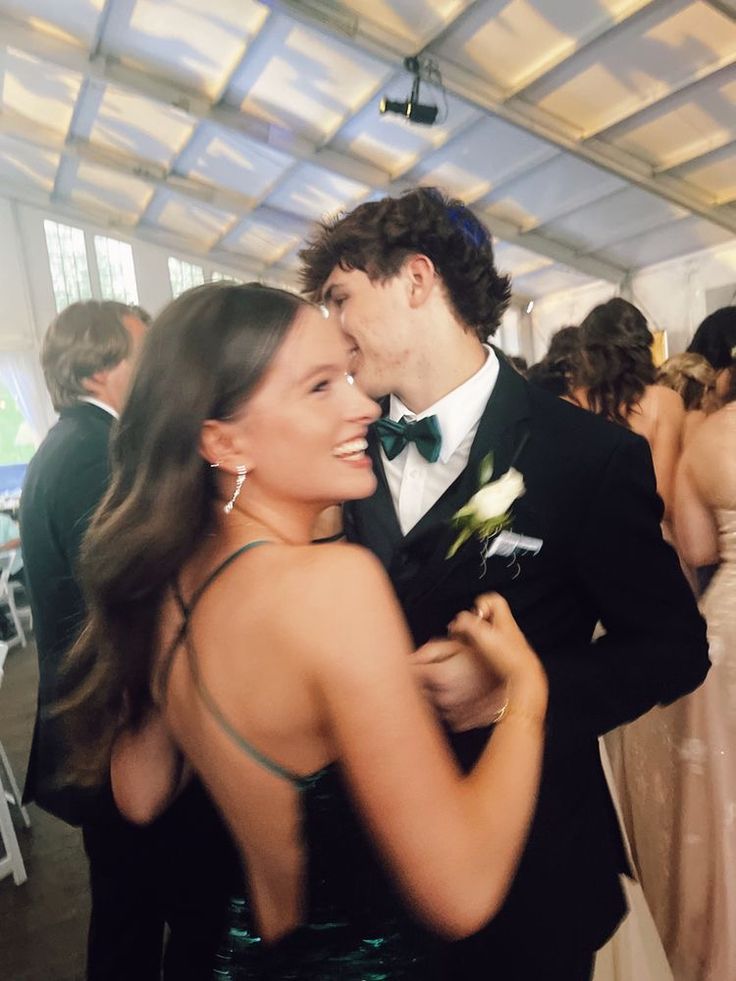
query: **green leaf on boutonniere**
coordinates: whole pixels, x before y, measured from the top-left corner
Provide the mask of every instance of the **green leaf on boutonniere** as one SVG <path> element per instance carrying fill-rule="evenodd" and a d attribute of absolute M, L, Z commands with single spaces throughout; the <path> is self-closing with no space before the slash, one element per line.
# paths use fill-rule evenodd
<path fill-rule="evenodd" d="M 460 532 L 448 551 L 445 558 L 448 559 L 453 557 L 463 544 L 473 536 L 473 529 L 471 525 L 467 524 L 460 530 Z"/>
<path fill-rule="evenodd" d="M 488 483 L 489 483 L 492 477 L 494 468 L 494 455 L 491 451 L 481 461 L 479 469 L 479 488 Z"/>

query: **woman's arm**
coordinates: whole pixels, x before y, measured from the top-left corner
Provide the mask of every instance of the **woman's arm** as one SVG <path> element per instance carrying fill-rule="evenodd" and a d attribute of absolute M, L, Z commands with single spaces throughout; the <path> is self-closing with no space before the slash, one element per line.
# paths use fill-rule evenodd
<path fill-rule="evenodd" d="M 411 643 L 401 613 L 383 569 L 369 554 L 353 546 L 324 546 L 319 567 L 313 565 L 307 588 L 301 579 L 301 609 L 309 612 L 288 641 L 293 650 L 306 643 L 315 688 L 324 707 L 327 728 L 365 820 L 407 900 L 428 926 L 453 938 L 476 932 L 499 908 L 512 881 L 532 817 L 540 776 L 546 703 L 546 678 L 501 597 L 482 597 L 487 621 L 469 613 L 461 614 L 452 626 L 453 635 L 475 646 L 509 687 L 510 707 L 472 773 L 465 778 L 460 774 L 439 726 L 413 682 L 410 665 Z"/>
<path fill-rule="evenodd" d="M 123 730 L 117 737 L 113 746 L 110 769 L 113 793 L 117 807 L 125 818 L 136 824 L 147 824 L 162 814 L 184 788 L 191 775 L 191 771 L 177 747 L 158 708 L 153 710 L 144 723 L 136 730 Z"/>
<path fill-rule="evenodd" d="M 662 386 L 655 386 L 650 390 L 655 397 L 656 424 L 651 442 L 651 449 L 658 492 L 665 506 L 665 518 L 671 520 L 673 515 L 675 474 L 682 447 L 685 419 L 685 410 L 681 397 L 675 392 Z"/>
<path fill-rule="evenodd" d="M 685 562 L 694 568 L 719 562 L 717 528 L 713 514 L 701 496 L 695 476 L 693 447 L 697 450 L 699 432 L 690 447 L 684 454 L 677 471 L 675 496 L 674 521 L 675 538 L 678 550 Z"/>

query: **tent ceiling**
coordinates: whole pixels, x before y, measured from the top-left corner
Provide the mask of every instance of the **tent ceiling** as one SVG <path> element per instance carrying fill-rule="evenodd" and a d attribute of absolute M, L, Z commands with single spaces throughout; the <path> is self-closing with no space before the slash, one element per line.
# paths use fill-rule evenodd
<path fill-rule="evenodd" d="M 292 280 L 300 241 L 316 218 L 419 182 L 440 184 L 470 203 L 497 235 L 499 264 L 513 275 L 517 293 L 532 297 L 599 278 L 618 281 L 630 270 L 736 237 L 736 0 L 309 0 L 0 0 L 0 193 L 114 226 L 263 278 Z M 402 65 L 405 55 L 430 55 L 442 70 L 447 113 L 435 127 L 418 126 L 377 112 L 382 94 L 404 99 L 412 84 Z M 439 92 L 423 85 L 422 100 L 444 103 Z"/>

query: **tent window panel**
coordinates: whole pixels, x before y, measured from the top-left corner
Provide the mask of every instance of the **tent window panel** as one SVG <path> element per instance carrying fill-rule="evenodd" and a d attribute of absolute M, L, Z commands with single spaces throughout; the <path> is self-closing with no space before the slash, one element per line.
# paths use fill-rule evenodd
<path fill-rule="evenodd" d="M 168 264 L 171 288 L 172 294 L 174 298 L 184 291 L 190 288 L 204 283 L 204 271 L 202 267 L 173 257 L 169 257 Z"/>
<path fill-rule="evenodd" d="M 80 229 L 50 220 L 44 220 L 44 226 L 51 277 L 57 312 L 61 312 L 69 304 L 77 301 L 91 299 L 92 295 L 90 276 L 88 267 L 84 232 Z"/>
<path fill-rule="evenodd" d="M 106 300 L 115 300 L 123 303 L 137 305 L 139 301 L 133 258 L 132 247 L 127 243 L 115 239 L 97 235 L 94 239 L 96 256 L 100 280 L 101 297 Z"/>
<path fill-rule="evenodd" d="M 226 282 L 240 283 L 244 282 L 233 275 L 216 270 L 212 270 L 210 277 L 210 281 L 215 282 L 219 282 L 223 281 Z"/>

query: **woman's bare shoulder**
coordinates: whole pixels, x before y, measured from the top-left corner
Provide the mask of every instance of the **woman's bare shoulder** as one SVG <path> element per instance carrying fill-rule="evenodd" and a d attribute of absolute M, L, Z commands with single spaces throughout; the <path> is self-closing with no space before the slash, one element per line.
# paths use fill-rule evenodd
<path fill-rule="evenodd" d="M 715 452 L 718 456 L 731 455 L 731 450 L 736 443 L 736 405 L 728 405 L 706 416 L 696 429 L 688 443 L 688 454 L 694 457 L 701 454 L 708 455 Z"/>
<path fill-rule="evenodd" d="M 298 646 L 306 654 L 318 655 L 321 662 L 336 657 L 343 661 L 346 647 L 356 651 L 364 644 L 393 647 L 395 641 L 408 646 L 408 636 L 401 612 L 386 572 L 374 555 L 364 548 L 342 542 L 295 549 L 288 569 L 282 577 L 279 598 L 281 610 L 292 612 L 281 619 L 280 632 L 286 642 Z"/>
<path fill-rule="evenodd" d="M 352 607 L 366 594 L 385 593 L 390 587 L 386 573 L 377 558 L 368 550 L 359 545 L 337 542 L 295 548 L 290 558 L 288 570 L 283 577 L 283 586 L 286 591 L 296 591 L 320 607 L 328 595 L 333 603 L 338 599 Z"/>
<path fill-rule="evenodd" d="M 664 413 L 670 414 L 678 418 L 684 417 L 685 409 L 683 400 L 677 392 L 663 385 L 654 384 L 646 386 L 641 402 L 642 406 L 651 406 L 660 416 Z"/>

